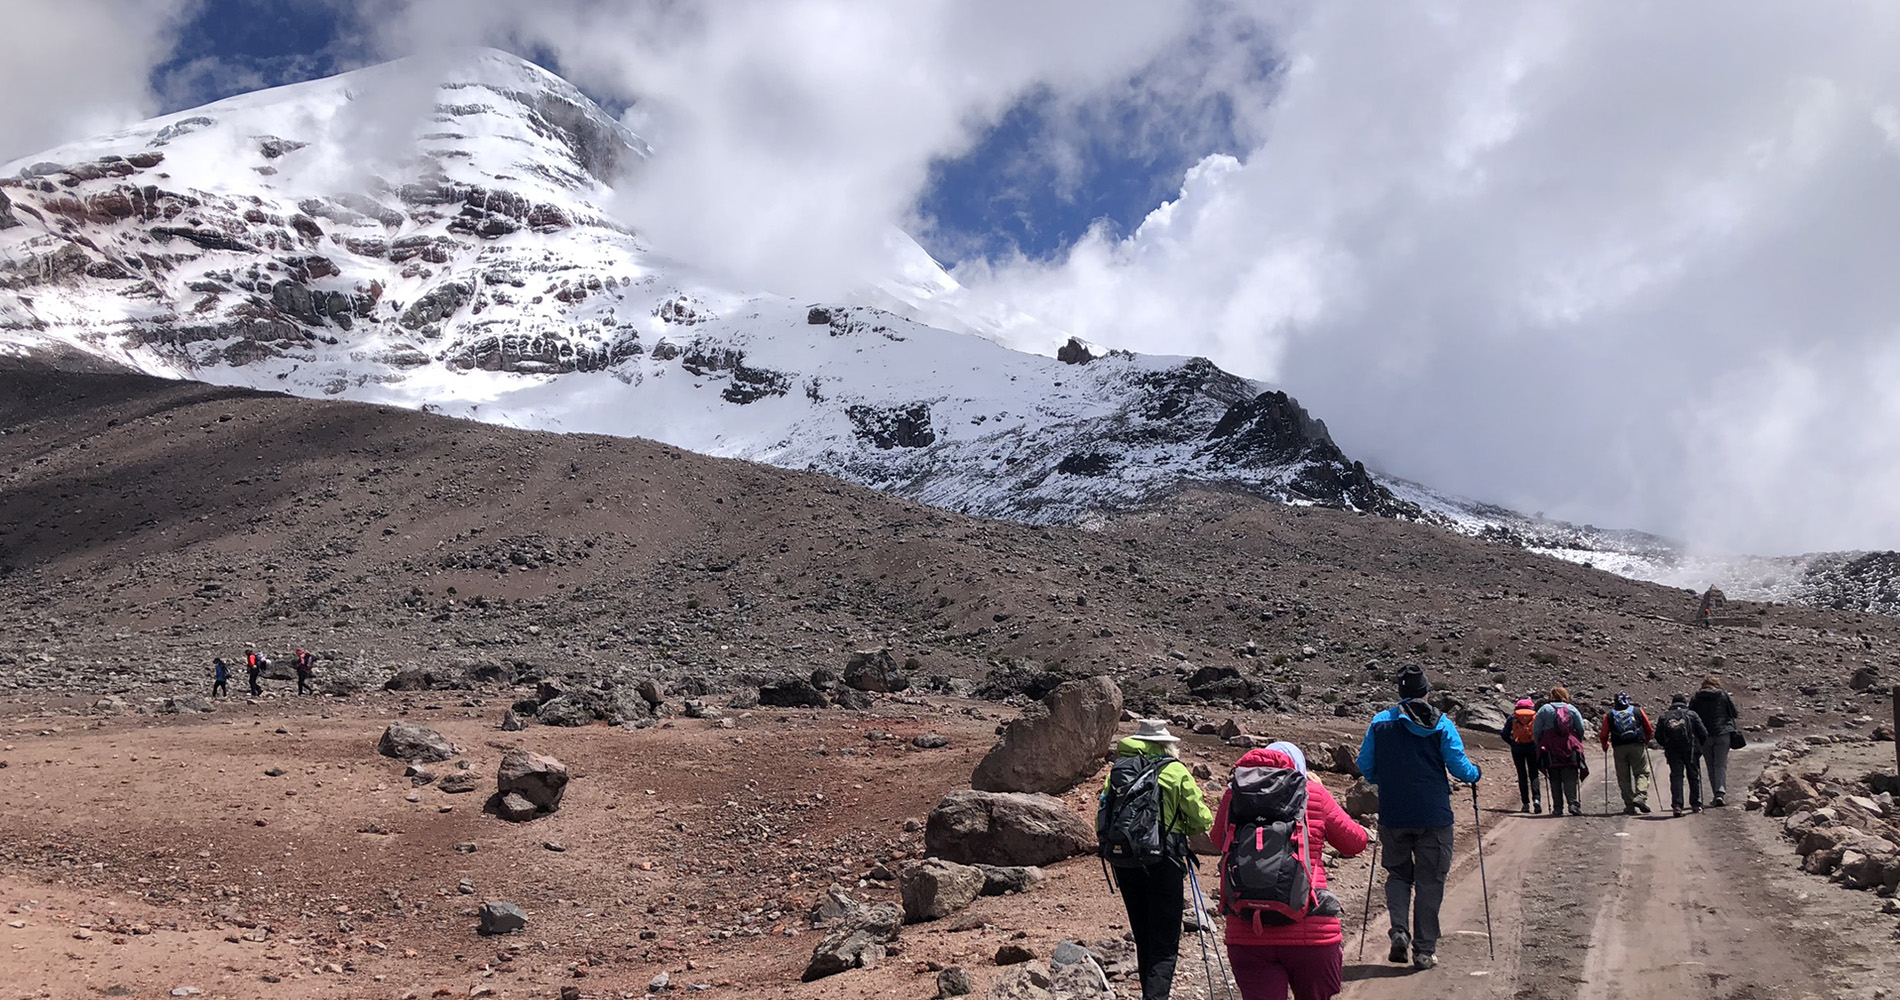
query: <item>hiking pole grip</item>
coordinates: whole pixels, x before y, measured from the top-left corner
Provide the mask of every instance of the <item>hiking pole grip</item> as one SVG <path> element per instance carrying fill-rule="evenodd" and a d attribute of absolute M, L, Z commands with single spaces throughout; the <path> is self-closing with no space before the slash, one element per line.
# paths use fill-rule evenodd
<path fill-rule="evenodd" d="M 1477 787 L 1474 782 L 1471 787 L 1474 816 L 1474 832 L 1476 836 L 1481 878 L 1481 890 L 1483 898 L 1486 924 L 1487 944 L 1491 959 L 1495 961 L 1495 946 L 1492 928 L 1492 921 L 1489 903 L 1488 878 L 1486 870 L 1482 829 Z"/>

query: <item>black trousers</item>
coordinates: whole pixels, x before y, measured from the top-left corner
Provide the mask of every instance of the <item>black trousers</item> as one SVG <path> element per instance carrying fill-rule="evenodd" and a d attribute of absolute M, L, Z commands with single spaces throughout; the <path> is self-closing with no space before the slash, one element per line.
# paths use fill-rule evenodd
<path fill-rule="evenodd" d="M 1538 763 L 1538 750 L 1534 744 L 1512 744 L 1512 756 L 1516 771 L 1521 800 L 1525 803 L 1541 802 L 1541 794 L 1540 771 Z"/>
<path fill-rule="evenodd" d="M 1185 869 L 1174 863 L 1162 863 L 1147 867 L 1114 868 L 1113 873 L 1124 903 L 1135 942 L 1143 1000 L 1168 1000 L 1177 961 L 1185 900 Z"/>
<path fill-rule="evenodd" d="M 212 691 L 214 697 L 223 696 L 228 696 L 228 681 L 223 678 L 215 679 Z"/>
<path fill-rule="evenodd" d="M 304 694 L 308 693 L 307 683 L 309 679 L 308 675 L 302 674 L 297 675 L 297 694 Z"/>
<path fill-rule="evenodd" d="M 1702 804 L 1702 776 L 1698 749 L 1680 751 L 1664 750 L 1669 771 L 1672 808 L 1678 810 L 1684 808 L 1684 781 L 1686 776 L 1689 792 L 1688 804 L 1690 808 L 1700 808 Z"/>

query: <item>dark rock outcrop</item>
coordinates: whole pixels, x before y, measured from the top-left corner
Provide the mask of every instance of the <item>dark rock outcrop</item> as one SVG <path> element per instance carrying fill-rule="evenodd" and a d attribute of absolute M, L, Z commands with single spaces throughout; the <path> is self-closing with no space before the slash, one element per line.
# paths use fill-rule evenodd
<path fill-rule="evenodd" d="M 1119 687 L 1108 677 L 1100 676 L 1063 684 L 1044 697 L 1040 712 L 1029 713 L 1007 725 L 1002 737 L 977 766 L 972 777 L 972 786 L 981 791 L 1062 793 L 1098 770 L 1114 740 L 1124 702 Z"/>

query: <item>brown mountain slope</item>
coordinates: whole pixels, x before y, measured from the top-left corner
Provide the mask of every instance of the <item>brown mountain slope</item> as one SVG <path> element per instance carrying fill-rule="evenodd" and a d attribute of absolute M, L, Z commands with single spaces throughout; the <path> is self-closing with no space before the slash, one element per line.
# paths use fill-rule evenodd
<path fill-rule="evenodd" d="M 1826 723 L 1863 710 L 1845 682 L 1862 661 L 1891 667 L 1900 621 L 1781 607 L 1759 609 L 1767 628 L 1698 630 L 1674 623 L 1694 606 L 1690 595 L 1401 522 L 1214 494 L 1187 494 L 1172 510 L 1122 518 L 1103 532 L 1035 528 L 953 515 L 819 477 L 694 455 L 645 441 L 515 431 L 391 408 L 324 402 L 125 375 L 67 373 L 16 363 L 0 376 L 0 609 L 15 626 L 0 634 L 0 684 L 33 689 L 198 688 L 213 655 L 238 656 L 248 641 L 280 653 L 301 644 L 321 652 L 329 681 L 378 680 L 396 666 L 482 660 L 559 672 L 635 668 L 717 689 L 839 664 L 845 650 L 887 644 L 921 676 L 981 678 L 994 659 L 1025 657 L 1069 671 L 1117 673 L 1135 702 L 1189 700 L 1188 674 L 1207 665 L 1238 668 L 1242 683 L 1225 691 L 1260 708 L 1355 716 L 1386 695 L 1391 668 L 1415 660 L 1468 699 L 1500 680 L 1511 697 L 1561 681 L 1599 696 L 1620 686 L 1658 697 L 1718 666 L 1763 700 Z"/>

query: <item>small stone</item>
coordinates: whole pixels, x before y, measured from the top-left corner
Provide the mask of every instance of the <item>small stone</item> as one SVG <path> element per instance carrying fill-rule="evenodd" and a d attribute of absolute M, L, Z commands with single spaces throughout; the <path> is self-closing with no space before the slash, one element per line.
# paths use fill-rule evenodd
<path fill-rule="evenodd" d="M 971 994 L 975 988 L 974 980 L 968 971 L 960 966 L 951 966 L 942 970 L 937 977 L 938 991 L 938 998 L 947 998 L 965 996 Z"/>
<path fill-rule="evenodd" d="M 457 885 L 457 892 L 466 895 L 471 895 L 476 892 L 476 888 L 471 880 L 466 878 L 459 881 Z"/>
<path fill-rule="evenodd" d="M 527 924 L 527 916 L 521 908 L 512 903 L 497 901 L 486 902 L 479 908 L 478 915 L 480 920 L 479 933 L 486 935 L 496 935 L 512 933 L 524 929 Z"/>
<path fill-rule="evenodd" d="M 506 820 L 513 822 L 523 822 L 533 819 L 537 812 L 533 803 L 520 793 L 511 791 L 498 797 L 495 803 L 496 814 Z"/>
<path fill-rule="evenodd" d="M 544 849 L 551 852 L 561 853 L 566 851 L 564 844 L 556 841 L 548 841 L 543 844 Z"/>
<path fill-rule="evenodd" d="M 936 733 L 925 733 L 914 737 L 911 742 L 913 746 L 919 749 L 936 749 L 948 746 L 950 742 L 947 736 Z"/>
<path fill-rule="evenodd" d="M 281 777 L 287 772 L 281 767 L 273 766 L 265 769 L 264 774 L 270 777 Z"/>
<path fill-rule="evenodd" d="M 667 990 L 671 985 L 669 973 L 663 971 L 652 978 L 647 985 L 647 993 L 657 993 Z"/>
<path fill-rule="evenodd" d="M 995 964 L 999 966 L 1015 965 L 1033 960 L 1035 956 L 1034 952 L 1020 944 L 1006 943 L 998 948 L 994 960 Z"/>

